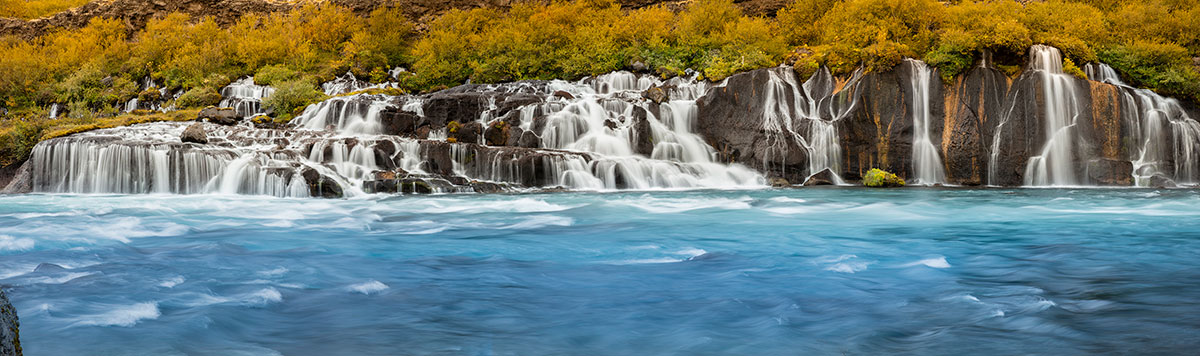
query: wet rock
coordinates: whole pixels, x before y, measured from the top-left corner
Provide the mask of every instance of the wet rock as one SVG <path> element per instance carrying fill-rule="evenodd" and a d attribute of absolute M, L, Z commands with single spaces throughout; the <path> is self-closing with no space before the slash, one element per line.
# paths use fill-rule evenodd
<path fill-rule="evenodd" d="M 655 103 L 663 103 L 669 100 L 669 96 L 665 89 L 657 86 L 653 86 L 646 90 L 642 93 L 642 97 Z"/>
<path fill-rule="evenodd" d="M 835 174 L 829 169 L 825 169 L 807 178 L 803 185 L 809 186 L 834 185 L 836 181 Z"/>
<path fill-rule="evenodd" d="M 630 66 L 631 69 L 636 72 L 643 72 L 647 70 L 648 68 L 646 64 L 640 61 L 634 61 Z"/>
<path fill-rule="evenodd" d="M 429 183 L 424 180 L 416 178 L 409 178 L 401 180 L 399 191 L 405 194 L 430 194 L 434 192 L 433 188 Z"/>
<path fill-rule="evenodd" d="M 653 137 L 651 131 L 651 126 L 647 117 L 648 115 L 647 111 L 640 107 L 633 107 L 633 119 L 634 147 L 635 153 L 643 155 L 648 157 L 652 155 L 654 147 Z"/>
<path fill-rule="evenodd" d="M 791 183 L 787 180 L 783 178 L 777 177 L 773 177 L 769 179 L 770 186 L 777 188 L 790 187 Z"/>
<path fill-rule="evenodd" d="M 458 143 L 466 143 L 475 144 L 480 143 L 480 138 L 483 134 L 484 129 L 482 124 L 476 121 L 472 121 L 462 125 L 449 136 L 455 138 Z"/>
<path fill-rule="evenodd" d="M 1089 181 L 1097 185 L 1108 186 L 1131 186 L 1133 183 L 1132 175 L 1133 171 L 1133 167 L 1132 163 L 1128 161 L 1103 158 L 1089 161 L 1087 170 Z"/>
<path fill-rule="evenodd" d="M 211 106 L 203 109 L 199 112 L 198 119 L 199 120 L 227 126 L 235 125 L 241 120 L 241 115 L 233 108 L 225 108 L 211 107 Z"/>
<path fill-rule="evenodd" d="M 937 80 L 930 78 L 916 78 L 920 73 L 909 65 L 902 64 L 890 70 L 865 74 L 858 83 L 846 84 L 851 90 L 844 90 L 835 95 L 835 101 L 856 102 L 852 110 L 843 118 L 835 122 L 845 160 L 841 176 L 846 179 L 857 180 L 873 167 L 896 173 L 900 177 L 911 176 L 912 171 L 914 116 L 912 111 L 917 96 L 912 87 L 914 80 Z M 941 85 L 930 85 L 930 124 L 929 131 L 930 139 L 936 145 L 942 142 L 943 108 Z"/>
<path fill-rule="evenodd" d="M 506 122 L 502 120 L 498 120 L 488 125 L 488 126 L 484 132 L 485 141 L 487 145 L 494 146 L 504 146 L 508 144 L 510 139 L 510 125 Z"/>
<path fill-rule="evenodd" d="M 943 142 L 945 153 L 946 178 L 949 183 L 961 185 L 980 185 L 987 184 L 988 165 L 995 127 L 1002 119 L 1005 96 L 1009 86 L 1008 79 L 1003 72 L 991 67 L 990 54 L 985 53 L 982 65 L 975 66 L 967 73 L 957 78 L 946 94 L 945 101 L 944 127 L 947 131 Z"/>
<path fill-rule="evenodd" d="M 786 68 L 768 68 L 742 73 L 729 77 L 725 86 L 710 89 L 707 94 L 699 99 L 698 123 L 699 132 L 717 152 L 717 161 L 721 163 L 740 163 L 762 172 L 792 181 L 803 181 L 808 175 L 808 158 L 806 149 L 795 141 L 792 133 L 764 131 L 763 119 L 768 116 L 765 90 L 773 71 L 791 71 Z"/>
<path fill-rule="evenodd" d="M 489 194 L 500 193 L 504 192 L 508 190 L 507 186 L 491 182 L 471 181 L 470 185 L 473 190 L 478 193 Z"/>
<path fill-rule="evenodd" d="M 7 356 L 22 356 L 22 349 L 19 336 L 19 329 L 20 325 L 16 309 L 11 304 L 4 291 L 0 288 L 0 355 Z"/>
<path fill-rule="evenodd" d="M 344 196 L 343 188 L 335 180 L 327 176 L 321 174 L 314 169 L 310 168 L 304 170 L 301 174 L 308 186 L 310 196 L 324 198 L 340 198 Z"/>
<path fill-rule="evenodd" d="M 187 143 L 206 144 L 209 142 L 202 123 L 196 122 L 186 128 L 182 133 L 180 138 L 182 142 Z"/>
<path fill-rule="evenodd" d="M 423 105 L 424 120 L 433 128 L 445 127 L 449 122 L 456 121 L 460 123 L 472 122 L 478 120 L 483 112 L 489 109 L 492 98 L 488 94 L 471 92 L 460 92 L 471 88 L 456 87 L 442 92 L 435 93 L 426 98 Z"/>
<path fill-rule="evenodd" d="M 1149 182 L 1149 186 L 1155 188 L 1174 188 L 1178 187 L 1175 181 L 1164 175 L 1160 173 L 1157 173 L 1150 177 Z"/>
<path fill-rule="evenodd" d="M 4 188 L 0 190 L 0 194 L 20 194 L 32 192 L 33 184 L 31 170 L 32 164 L 27 161 L 18 166 L 0 167 L 0 187 Z"/>
<path fill-rule="evenodd" d="M 371 194 L 394 194 L 398 192 L 398 180 L 394 179 L 386 179 L 382 180 L 363 181 L 363 192 Z"/>
<path fill-rule="evenodd" d="M 541 140 L 539 136 L 531 131 L 524 131 L 518 140 L 517 147 L 528 148 L 536 148 L 540 147 Z"/>
<path fill-rule="evenodd" d="M 419 137 L 418 133 L 418 129 L 422 124 L 429 125 L 423 121 L 421 117 L 414 113 L 401 110 L 398 108 L 389 108 L 380 112 L 379 116 L 381 125 L 381 129 L 384 134 L 408 137 Z"/>
<path fill-rule="evenodd" d="M 559 91 L 555 91 L 553 94 L 554 97 L 559 98 L 566 100 L 574 100 L 575 98 L 573 95 L 568 92 L 560 90 Z"/>

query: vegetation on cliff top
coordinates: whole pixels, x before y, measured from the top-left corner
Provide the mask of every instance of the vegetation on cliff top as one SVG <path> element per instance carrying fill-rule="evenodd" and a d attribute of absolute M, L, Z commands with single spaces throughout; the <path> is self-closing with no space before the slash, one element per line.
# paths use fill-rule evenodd
<path fill-rule="evenodd" d="M 1130 83 L 1174 96 L 1200 100 L 1200 76 L 1192 58 L 1200 55 L 1200 2 L 1181 0 L 1053 0 L 1023 4 L 1013 0 L 794 0 L 772 18 L 745 16 L 731 0 L 696 0 L 677 13 L 660 6 L 623 10 L 615 0 L 520 1 L 507 11 L 493 9 L 451 10 L 429 24 L 423 33 L 417 34 L 400 9 L 384 5 L 364 17 L 332 4 L 310 4 L 277 14 L 247 14 L 225 28 L 211 18 L 192 19 L 180 13 L 150 20 L 145 28 L 130 34 L 119 20 L 96 18 L 83 28 L 56 31 L 36 39 L 0 38 L 0 104 L 8 111 L 0 120 L 0 156 L 17 156 L 10 147 L 23 147 L 29 133 L 48 131 L 61 122 L 45 119 L 50 103 L 65 104 L 76 126 L 117 114 L 122 103 L 141 95 L 144 77 L 185 94 L 173 103 L 180 108 L 212 105 L 219 89 L 240 76 L 255 75 L 258 81 L 287 89 L 276 92 L 290 94 L 267 102 L 278 114 L 286 116 L 318 96 L 316 85 L 346 71 L 373 81 L 388 79 L 387 69 L 402 65 L 413 70 L 399 79 L 404 90 L 420 91 L 463 83 L 559 78 L 570 79 L 624 69 L 645 69 L 668 77 L 693 69 L 712 81 L 739 72 L 788 62 L 804 73 L 823 65 L 842 75 L 862 66 L 869 70 L 889 69 L 906 57 L 925 59 L 948 80 L 965 71 L 985 52 L 993 53 L 996 65 L 1012 74 L 1018 72 L 1030 45 L 1043 42 L 1063 50 L 1066 69 L 1079 75 L 1078 64 L 1101 61 L 1111 64 Z M 19 13 L 38 4 L 69 4 L 69 0 L 0 1 L 0 14 L 29 17 L 52 10 Z"/>

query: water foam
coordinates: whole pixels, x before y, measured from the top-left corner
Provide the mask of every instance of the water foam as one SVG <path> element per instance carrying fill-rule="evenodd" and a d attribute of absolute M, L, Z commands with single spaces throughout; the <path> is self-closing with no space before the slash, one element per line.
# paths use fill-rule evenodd
<path fill-rule="evenodd" d="M 375 280 L 371 280 L 371 281 L 358 284 L 350 285 L 345 288 L 349 291 L 359 293 L 366 295 L 377 293 L 390 288 L 389 286 L 379 281 Z"/>
<path fill-rule="evenodd" d="M 90 326 L 108 326 L 131 327 L 144 320 L 154 320 L 161 316 L 157 302 L 145 302 L 131 305 L 110 307 L 110 311 L 105 313 L 83 316 L 77 321 L 75 325 Z"/>

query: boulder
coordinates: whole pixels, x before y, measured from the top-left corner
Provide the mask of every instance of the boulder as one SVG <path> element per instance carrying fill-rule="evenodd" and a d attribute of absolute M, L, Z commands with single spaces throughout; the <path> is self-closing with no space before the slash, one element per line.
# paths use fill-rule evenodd
<path fill-rule="evenodd" d="M 790 187 L 791 183 L 787 180 L 783 178 L 779 177 L 773 177 L 768 179 L 771 187 L 778 188 Z"/>
<path fill-rule="evenodd" d="M 418 132 L 418 128 L 428 124 L 421 117 L 414 113 L 401 110 L 397 108 L 388 108 L 380 112 L 379 117 L 383 134 L 419 138 Z"/>
<path fill-rule="evenodd" d="M 1089 161 L 1087 167 L 1089 182 L 1097 185 L 1108 186 L 1129 186 L 1133 184 L 1132 173 L 1133 175 L 1133 164 L 1129 161 L 1103 158 Z"/>
<path fill-rule="evenodd" d="M 20 325 L 16 309 L 12 305 L 2 289 L 0 289 L 0 355 L 5 356 L 22 356 L 22 349 L 19 337 L 19 329 Z"/>
<path fill-rule="evenodd" d="M 235 108 L 226 108 L 210 107 L 212 106 L 204 108 L 200 111 L 197 119 L 199 120 L 227 126 L 236 125 L 241 119 L 241 114 L 240 116 Z"/>
<path fill-rule="evenodd" d="M 497 120 L 487 126 L 484 132 L 485 143 L 490 146 L 504 146 L 508 144 L 510 139 L 510 125 L 506 122 L 502 120 Z"/>
<path fill-rule="evenodd" d="M 553 97 L 564 99 L 569 101 L 570 100 L 574 100 L 575 98 L 573 95 L 568 92 L 560 90 L 553 92 Z"/>
<path fill-rule="evenodd" d="M 540 147 L 541 140 L 538 135 L 531 131 L 524 131 L 518 140 L 517 147 L 528 148 L 536 148 Z"/>
<path fill-rule="evenodd" d="M 345 195 L 340 184 L 330 177 L 322 175 L 314 169 L 309 168 L 304 170 L 301 174 L 308 186 L 310 196 L 322 198 L 340 198 Z"/>
<path fill-rule="evenodd" d="M 1157 173 L 1150 177 L 1149 183 L 1150 187 L 1157 188 L 1176 188 L 1177 186 L 1176 182 L 1168 177 L 1160 173 Z"/>
<path fill-rule="evenodd" d="M 422 179 L 416 178 L 407 178 L 400 181 L 399 192 L 406 194 L 430 194 L 434 192 L 433 188 L 429 183 Z"/>
<path fill-rule="evenodd" d="M 807 178 L 803 184 L 805 186 L 835 185 L 836 179 L 835 174 L 829 169 L 825 169 Z"/>
<path fill-rule="evenodd" d="M 669 100 L 669 96 L 665 89 L 657 86 L 653 86 L 643 92 L 642 95 L 643 98 L 659 104 L 663 103 Z"/>
<path fill-rule="evenodd" d="M 871 168 L 863 177 L 863 184 L 868 187 L 882 188 L 891 187 L 903 187 L 906 182 L 895 174 L 875 168 Z"/>
<path fill-rule="evenodd" d="M 206 144 L 208 143 L 208 139 L 202 123 L 197 122 L 188 126 L 182 133 L 180 138 L 182 142 L 187 143 Z"/>
<path fill-rule="evenodd" d="M 468 143 L 475 144 L 479 143 L 480 137 L 483 135 L 484 129 L 482 124 L 476 121 L 472 121 L 461 125 L 454 133 L 450 133 L 449 136 L 455 138 L 458 143 Z"/>
<path fill-rule="evenodd" d="M 508 188 L 504 185 L 499 184 L 491 182 L 471 181 L 469 184 L 474 191 L 478 193 L 490 194 L 499 193 L 505 192 Z"/>

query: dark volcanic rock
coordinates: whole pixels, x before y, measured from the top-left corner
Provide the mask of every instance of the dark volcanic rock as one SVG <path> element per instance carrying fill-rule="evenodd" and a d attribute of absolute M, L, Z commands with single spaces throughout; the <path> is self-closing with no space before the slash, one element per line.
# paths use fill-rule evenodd
<path fill-rule="evenodd" d="M 807 186 L 834 185 L 836 180 L 834 173 L 830 169 L 825 169 L 807 178 L 803 185 Z"/>
<path fill-rule="evenodd" d="M 451 133 L 450 136 L 456 138 L 457 142 L 462 143 L 469 143 L 473 144 L 480 143 L 480 138 L 483 134 L 484 128 L 479 122 L 473 121 L 461 125 L 455 133 Z"/>
<path fill-rule="evenodd" d="M 1000 71 L 985 64 L 991 61 L 985 60 L 984 65 L 977 65 L 964 75 L 957 78 L 945 97 L 944 127 L 946 132 L 942 145 L 945 151 L 946 178 L 949 183 L 961 185 L 978 185 L 987 184 L 988 165 L 994 130 L 1003 116 L 1004 99 L 1009 85 L 1008 78 Z M 985 53 L 985 58 L 991 57 Z"/>
<path fill-rule="evenodd" d="M 452 92 L 456 90 L 465 90 L 466 88 L 457 88 L 432 94 L 424 101 L 423 112 L 430 127 L 437 128 L 445 127 L 450 121 L 457 121 L 461 123 L 473 122 L 479 119 L 484 111 L 489 109 L 491 100 L 488 94 L 469 92 Z"/>
<path fill-rule="evenodd" d="M 651 127 L 646 110 L 640 107 L 633 107 L 633 115 L 634 149 L 635 153 L 643 155 L 648 157 L 652 155 L 654 147 L 653 137 L 651 133 Z"/>
<path fill-rule="evenodd" d="M 729 77 L 725 86 L 712 88 L 707 94 L 699 99 L 698 124 L 700 133 L 717 152 L 719 162 L 726 163 L 736 162 L 791 181 L 802 181 L 808 174 L 808 159 L 806 149 L 791 138 L 791 133 L 770 132 L 764 129 L 763 120 L 768 114 L 765 91 L 773 71 L 779 71 L 781 75 L 790 75 L 791 68 L 777 67 L 751 71 Z"/>
<path fill-rule="evenodd" d="M 226 126 L 235 125 L 241 120 L 241 115 L 233 108 L 206 107 L 200 111 L 197 119 L 200 120 Z"/>
<path fill-rule="evenodd" d="M 180 138 L 182 142 L 187 143 L 208 144 L 208 139 L 202 123 L 196 122 L 186 128 L 182 133 Z"/>
<path fill-rule="evenodd" d="M 519 138 L 517 146 L 524 148 L 536 148 L 540 147 L 541 140 L 538 135 L 531 131 L 524 131 Z"/>
<path fill-rule="evenodd" d="M 32 179 L 32 175 L 30 171 L 32 164 L 27 161 L 18 166 L 16 165 L 4 167 L 0 167 L 0 194 L 19 194 L 32 192 L 33 184 Z"/>
<path fill-rule="evenodd" d="M 859 180 L 870 169 L 877 168 L 892 172 L 903 178 L 910 177 L 913 166 L 912 157 L 914 102 L 917 98 L 912 83 L 916 80 L 937 81 L 936 76 L 918 78 L 913 66 L 902 64 L 889 71 L 874 72 L 864 75 L 856 90 L 840 92 L 836 100 L 846 102 L 858 101 L 848 115 L 836 122 L 846 160 L 843 169 L 842 177 L 849 180 Z M 930 122 L 929 133 L 931 141 L 939 147 L 942 140 L 942 133 L 944 105 L 940 82 L 930 83 Z"/>
<path fill-rule="evenodd" d="M 1130 161 L 1102 158 L 1089 161 L 1087 167 L 1089 182 L 1097 185 L 1110 186 L 1129 186 L 1133 184 L 1132 174 L 1133 166 Z"/>
<path fill-rule="evenodd" d="M 1150 177 L 1149 183 L 1150 187 L 1157 188 L 1176 188 L 1177 186 L 1175 181 L 1159 173 L 1154 175 Z"/>
<path fill-rule="evenodd" d="M 498 120 L 488 125 L 484 132 L 485 141 L 487 145 L 494 146 L 504 146 L 508 144 L 510 139 L 510 126 L 506 121 Z"/>
<path fill-rule="evenodd" d="M 333 179 L 327 176 L 322 175 L 314 169 L 309 168 L 303 171 L 302 175 L 309 188 L 309 193 L 311 197 L 330 198 L 340 198 L 345 195 L 340 185 Z"/>
<path fill-rule="evenodd" d="M 19 337 L 19 329 L 20 325 L 16 310 L 12 305 L 2 289 L 0 289 L 0 355 L 5 356 L 22 356 L 22 349 Z"/>
<path fill-rule="evenodd" d="M 642 93 L 642 97 L 655 103 L 661 104 L 669 100 L 669 96 L 665 89 L 657 86 L 653 86 Z"/>
<path fill-rule="evenodd" d="M 417 114 L 401 110 L 397 108 L 388 108 L 381 111 L 379 115 L 383 134 L 415 138 L 420 138 L 417 133 L 419 128 L 423 125 L 428 126 L 428 123 L 423 120 Z"/>

